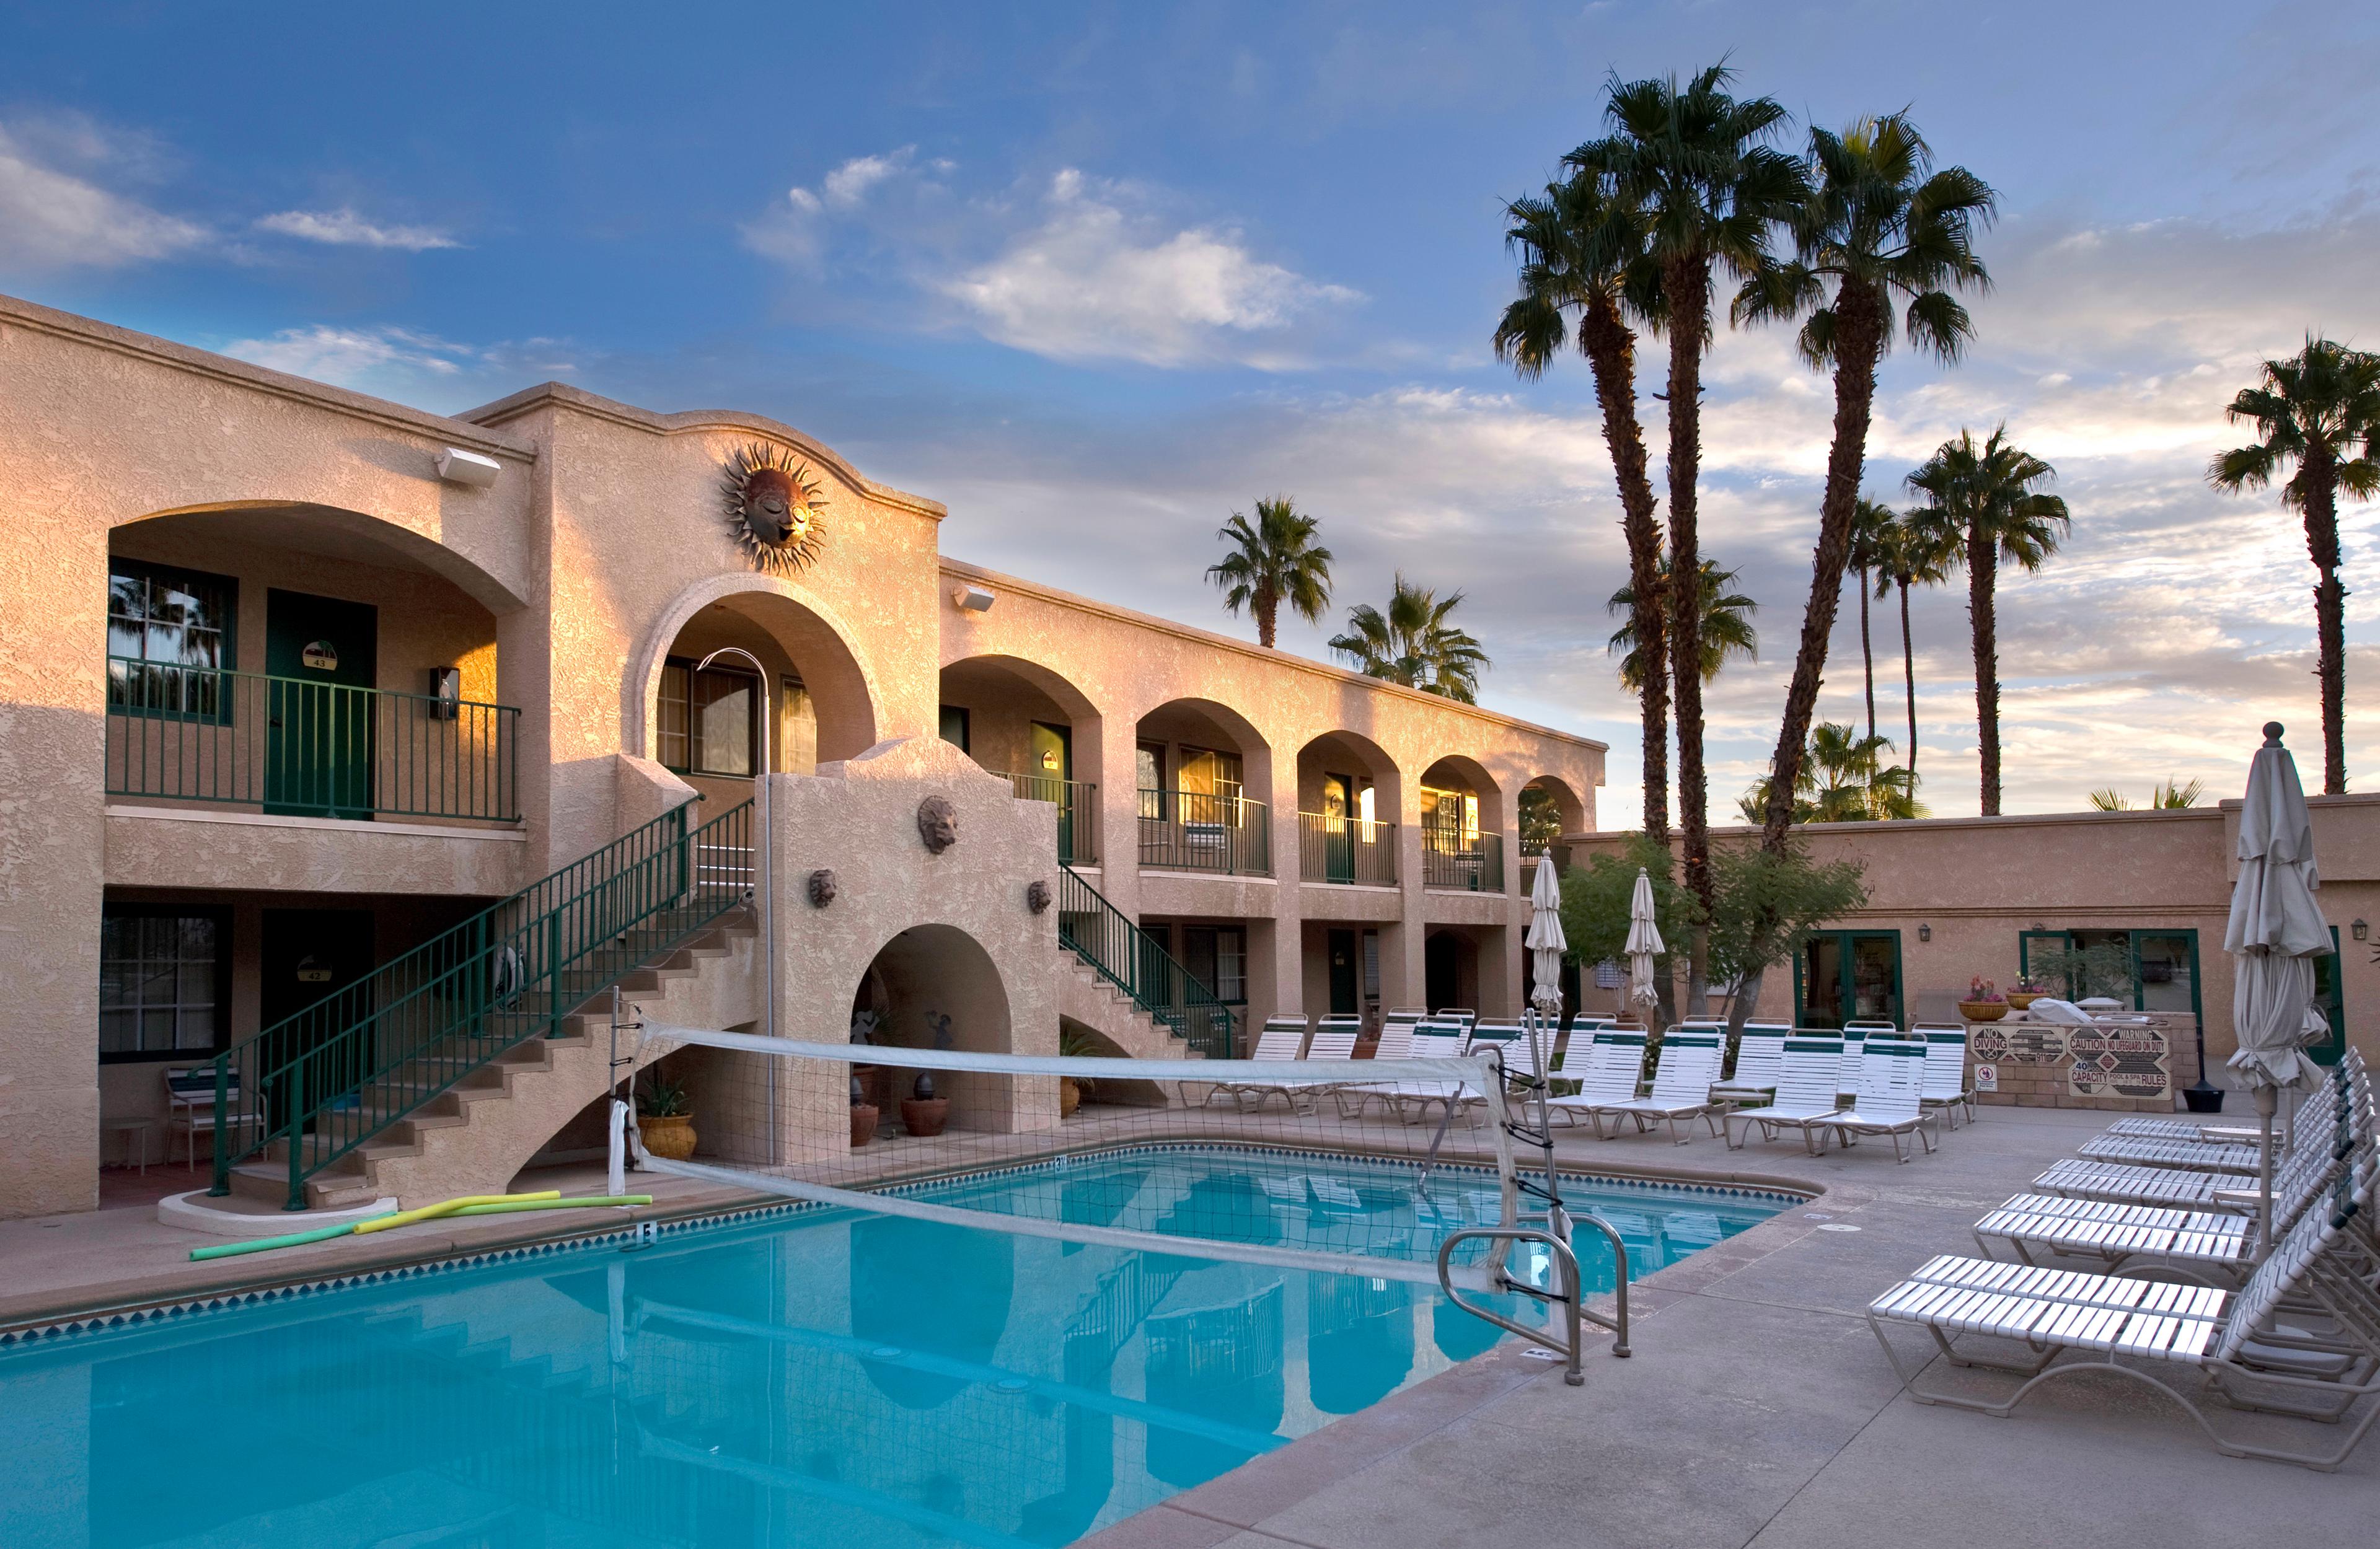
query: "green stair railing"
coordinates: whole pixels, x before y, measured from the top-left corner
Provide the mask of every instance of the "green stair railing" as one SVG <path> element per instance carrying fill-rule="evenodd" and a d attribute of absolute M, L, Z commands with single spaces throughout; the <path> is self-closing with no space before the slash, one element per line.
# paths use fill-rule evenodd
<path fill-rule="evenodd" d="M 1206 1058 L 1232 1059 L 1236 1046 L 1233 1013 L 1210 987 L 1197 980 L 1151 936 L 1118 910 L 1073 868 L 1060 863 L 1060 943 L 1133 999 L 1135 1004 Z"/>
<path fill-rule="evenodd" d="M 213 1194 L 227 1193 L 232 1168 L 279 1142 L 286 1148 L 288 1210 L 304 1209 L 304 1182 L 509 1050 L 533 1038 L 552 1035 L 579 1008 L 753 897 L 753 806 L 748 801 L 690 832 L 683 805 L 513 895 L 217 1056 Z"/>

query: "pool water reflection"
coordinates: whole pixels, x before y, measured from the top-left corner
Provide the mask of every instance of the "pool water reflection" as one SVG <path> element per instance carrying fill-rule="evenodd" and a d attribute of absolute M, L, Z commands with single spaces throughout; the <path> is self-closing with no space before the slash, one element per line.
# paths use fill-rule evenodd
<path fill-rule="evenodd" d="M 811 1212 L 667 1237 L 646 1253 L 589 1250 L 67 1340 L 0 1358 L 0 1403 L 13 1444 L 0 1499 L 8 1549 L 105 1549 L 151 1544 L 496 1546 L 1063 1544 L 1489 1348 L 1497 1332 L 1422 1286 L 1048 1240 L 883 1216 Z M 1066 1211 L 1186 1219 L 1225 1197 L 1274 1241 L 1345 1236 L 1349 1220 L 1297 1200 L 1288 1178 L 1410 1213 L 1369 1168 L 1221 1154 L 1075 1163 Z M 1621 1227 L 1638 1276 L 1773 1215 L 1780 1202 L 1631 1188 L 1565 1191 Z M 981 1180 L 937 1191 L 986 1203 Z"/>

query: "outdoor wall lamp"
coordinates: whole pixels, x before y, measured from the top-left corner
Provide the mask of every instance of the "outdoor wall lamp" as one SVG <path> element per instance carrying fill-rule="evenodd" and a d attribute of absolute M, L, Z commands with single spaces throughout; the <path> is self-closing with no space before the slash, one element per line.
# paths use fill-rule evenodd
<path fill-rule="evenodd" d="M 439 453 L 434 460 L 438 477 L 443 481 L 481 489 L 492 487 L 497 479 L 502 467 L 494 459 L 462 449 L 447 448 Z"/>
<path fill-rule="evenodd" d="M 2360 942 L 2368 939 L 2369 928 L 2366 921 L 2359 917 L 2352 922 L 2350 928 L 2354 939 Z"/>
<path fill-rule="evenodd" d="M 1920 942 L 1930 942 L 1932 936 L 1932 931 L 1930 924 L 1921 924 L 1917 932 Z"/>
<path fill-rule="evenodd" d="M 977 612 L 987 612 L 992 608 L 996 597 L 990 589 L 978 586 L 963 585 L 953 590 L 953 599 L 954 605 L 963 611 Z"/>

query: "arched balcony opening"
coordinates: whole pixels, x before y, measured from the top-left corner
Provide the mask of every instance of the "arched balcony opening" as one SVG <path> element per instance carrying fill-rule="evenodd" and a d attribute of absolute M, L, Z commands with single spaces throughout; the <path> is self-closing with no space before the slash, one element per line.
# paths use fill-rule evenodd
<path fill-rule="evenodd" d="M 1298 755 L 1300 877 L 1304 882 L 1355 886 L 1395 887 L 1398 882 L 1398 815 L 1402 798 L 1401 777 L 1393 760 L 1377 744 L 1352 732 L 1333 731 L 1310 740 Z"/>
<path fill-rule="evenodd" d="M 1075 866 L 1096 865 L 1101 853 L 1098 793 L 1101 779 L 1101 717 L 1085 695 L 1063 677 L 1040 665 L 1012 657 L 985 656 L 953 662 L 941 669 L 940 730 L 942 739 L 960 747 L 986 769 L 1009 780 L 1016 798 L 1050 803 L 1059 808 L 1059 860 Z"/>
<path fill-rule="evenodd" d="M 768 589 L 730 593 L 698 608 L 679 626 L 656 668 L 649 698 L 647 754 L 695 787 L 715 813 L 748 798 L 765 750 L 770 772 L 808 774 L 821 763 L 854 756 L 874 744 L 878 730 L 871 696 L 856 659 L 833 627 L 793 598 Z"/>
<path fill-rule="evenodd" d="M 1425 887 L 1443 890 L 1497 892 L 1505 891 L 1505 838 L 1501 791 L 1492 777 L 1475 760 L 1452 755 L 1437 760 L 1421 775 L 1419 805 Z"/>
<path fill-rule="evenodd" d="M 1239 713 L 1209 700 L 1184 699 L 1168 702 L 1142 717 L 1136 725 L 1135 770 L 1141 867 L 1249 876 L 1272 876 L 1269 805 L 1245 793 L 1271 788 L 1271 756 L 1269 744 Z"/>

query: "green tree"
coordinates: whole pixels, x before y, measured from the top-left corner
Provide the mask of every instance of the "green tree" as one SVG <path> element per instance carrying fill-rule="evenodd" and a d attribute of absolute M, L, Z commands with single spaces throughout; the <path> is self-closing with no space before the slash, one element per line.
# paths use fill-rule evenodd
<path fill-rule="evenodd" d="M 2204 793 L 2204 781 L 2195 779 L 2184 786 L 2175 780 L 2169 779 L 2153 788 L 2146 807 L 2153 809 L 2186 809 L 2194 807 Z M 2093 808 L 2104 811 L 2135 810 L 2135 804 L 2111 785 L 2091 792 L 2087 799 Z"/>
<path fill-rule="evenodd" d="M 1824 722 L 1812 729 L 1808 748 L 1798 766 L 1791 808 L 1795 824 L 1907 819 L 1925 816 L 1926 810 L 1915 797 L 1915 779 L 1906 768 L 1883 764 L 1883 756 L 1892 750 L 1892 742 L 1876 734 L 1862 735 L 1849 724 Z M 1770 785 L 1767 779 L 1755 783 L 1738 804 L 1747 824 L 1765 823 Z"/>
<path fill-rule="evenodd" d="M 1711 682 L 1729 660 L 1757 660 L 1758 636 L 1751 619 L 1758 605 L 1750 596 L 1733 591 L 1739 572 L 1718 569 L 1711 560 L 1702 562 L 1700 630 L 1704 683 Z M 1637 690 L 1648 682 L 1648 671 L 1658 671 L 1658 656 L 1649 659 L 1637 646 L 1641 619 L 1633 578 L 1607 599 L 1607 611 L 1626 620 L 1608 641 L 1609 653 L 1621 655 L 1620 678 L 1623 688 Z M 1666 556 L 1656 563 L 1657 587 L 1665 592 L 1670 582 Z"/>
<path fill-rule="evenodd" d="M 1980 799 L 1983 816 L 2000 813 L 2001 787 L 1995 592 L 1998 566 L 2006 563 L 2028 573 L 2038 572 L 2071 527 L 2066 502 L 2034 488 L 2055 478 L 2051 466 L 2008 442 L 2005 423 L 1979 448 L 1965 430 L 1907 478 L 1908 486 L 1929 502 L 1912 515 L 1941 543 L 1957 542 L 1968 575 L 1981 759 Z"/>
<path fill-rule="evenodd" d="M 2258 385 L 2240 391 L 2226 411 L 2231 422 L 2255 426 L 2257 442 L 2216 456 L 2207 474 L 2215 487 L 2231 492 L 2266 489 L 2289 464 L 2296 469 L 2282 486 L 2282 504 L 2301 515 L 2309 551 L 2320 577 L 2314 590 L 2325 750 L 2325 794 L 2345 793 L 2343 588 L 2337 504 L 2341 492 L 2362 501 L 2380 490 L 2380 357 L 2309 336 L 2297 357 L 2265 362 Z"/>
<path fill-rule="evenodd" d="M 1655 922 L 1666 945 L 1676 950 L 1704 920 L 1697 899 L 1676 879 L 1676 861 L 1669 845 L 1650 843 L 1643 833 L 1631 833 L 1619 853 L 1596 854 L 1584 865 L 1573 865 L 1561 876 L 1561 918 L 1572 958 L 1585 965 L 1622 960 L 1635 878 L 1641 866 L 1650 877 L 1655 904 Z M 1669 953 L 1656 960 L 1658 1018 L 1665 1028 L 1675 1021 L 1674 996 Z"/>
<path fill-rule="evenodd" d="M 1774 850 L 1760 842 L 1727 846 L 1714 853 L 1715 902 L 1709 919 L 1711 967 L 1717 980 L 1736 985 L 1730 1010 L 1730 1031 L 1739 1035 L 1752 1007 L 1756 1004 L 1766 972 L 1791 960 L 1812 930 L 1865 907 L 1869 896 L 1862 867 L 1854 862 L 1820 863 L 1811 858 L 1804 847 L 1790 837 L 1784 845 Z"/>
<path fill-rule="evenodd" d="M 1330 600 L 1331 552 L 1317 544 L 1318 519 L 1297 513 L 1290 497 L 1284 495 L 1257 501 L 1255 523 L 1235 511 L 1217 535 L 1232 547 L 1225 559 L 1207 570 L 1207 579 L 1224 590 L 1225 608 L 1235 615 L 1245 607 L 1254 614 L 1261 645 L 1269 649 L 1276 646 L 1278 611 L 1284 603 L 1310 623 L 1318 623 Z"/>
<path fill-rule="evenodd" d="M 1846 563 L 1857 576 L 1860 599 L 1860 623 L 1867 736 L 1876 737 L 1876 710 L 1869 595 L 1872 577 L 1880 569 L 1885 554 L 1886 533 L 1898 523 L 1897 513 L 1888 506 L 1863 497 L 1856 502 L 1852 536 Z"/>
<path fill-rule="evenodd" d="M 1906 768 L 1913 781 L 1916 770 L 1917 740 L 1910 598 L 1912 587 L 1943 585 L 1958 562 L 1959 548 L 1924 522 L 1903 514 L 1876 533 L 1877 554 L 1876 594 L 1881 599 L 1890 589 L 1898 589 L 1904 659 L 1904 681 L 1908 732 Z"/>
<path fill-rule="evenodd" d="M 1904 115 L 1864 118 L 1840 135 L 1812 128 L 1809 192 L 1791 216 L 1794 261 L 1749 275 L 1734 304 L 1737 321 L 1801 318 L 1798 348 L 1811 367 L 1833 371 L 1835 412 L 1810 596 L 1771 767 L 1776 777 L 1761 843 L 1774 852 L 1782 847 L 1791 818 L 1791 797 L 1817 698 L 1846 566 L 1858 524 L 1858 504 L 1878 364 L 1892 344 L 1897 318 L 1910 344 L 1947 363 L 1956 361 L 1973 331 L 1969 315 L 1950 291 L 1985 285 L 1988 274 L 1973 248 L 1975 233 L 1995 212 L 1995 194 L 1983 181 L 1961 166 L 1935 170 L 1926 142 Z"/>
<path fill-rule="evenodd" d="M 1717 65 L 1681 83 L 1677 79 L 1609 81 L 1606 136 L 1580 146 L 1564 160 L 1573 170 L 1603 180 L 1628 221 L 1609 221 L 1591 242 L 1597 253 L 1611 258 L 1640 250 L 1658 274 L 1669 354 L 1667 386 L 1669 531 L 1671 575 L 1700 575 L 1697 486 L 1700 453 L 1701 364 L 1711 337 L 1711 288 L 1716 274 L 1748 283 L 1774 267 L 1770 235 L 1803 197 L 1803 176 L 1799 162 L 1767 143 L 1788 122 L 1786 109 L 1770 98 L 1738 99 L 1728 91 L 1732 72 Z M 1677 738 L 1680 817 L 1686 882 L 1707 909 L 1711 894 L 1699 599 L 1673 587 L 1669 600 L 1668 652 Z"/>
<path fill-rule="evenodd" d="M 1572 338 L 1589 365 L 1622 513 L 1621 526 L 1630 563 L 1633 626 L 1651 669 L 1632 684 L 1640 700 L 1645 832 L 1666 843 L 1669 833 L 1669 705 L 1663 596 L 1658 573 L 1662 538 L 1636 404 L 1634 321 L 1659 325 L 1658 272 L 1645 254 L 1641 212 L 1615 197 L 1607 179 L 1581 174 L 1548 186 L 1543 197 L 1516 200 L 1507 205 L 1507 246 L 1520 258 L 1519 294 L 1506 309 L 1491 341 L 1498 359 L 1511 364 L 1524 381 L 1540 378 Z"/>
<path fill-rule="evenodd" d="M 1475 636 L 1447 622 L 1449 614 L 1464 598 L 1459 591 L 1440 600 L 1431 589 L 1413 586 L 1399 573 L 1386 610 L 1361 603 L 1349 611 L 1346 632 L 1329 640 L 1330 648 L 1346 657 L 1363 673 L 1469 704 L 1475 703 L 1480 673 L 1491 661 Z"/>

